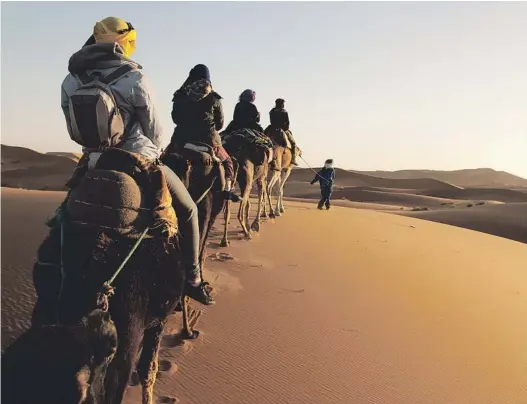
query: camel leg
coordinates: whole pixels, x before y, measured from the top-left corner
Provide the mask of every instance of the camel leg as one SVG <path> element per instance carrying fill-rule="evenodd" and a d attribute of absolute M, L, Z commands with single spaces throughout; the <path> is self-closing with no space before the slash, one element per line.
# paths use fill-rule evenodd
<path fill-rule="evenodd" d="M 278 171 L 273 171 L 273 174 L 268 184 L 267 189 L 267 196 L 270 212 L 269 217 L 273 219 L 276 217 L 274 209 L 273 211 L 272 200 L 272 192 L 278 178 L 277 175 Z"/>
<path fill-rule="evenodd" d="M 277 196 L 276 203 L 276 204 L 274 212 L 277 217 L 281 216 L 280 207 L 280 197 L 279 191 Z M 278 188 L 280 191 L 281 187 L 281 172 L 278 172 L 277 179 L 276 183 L 278 184 Z"/>
<path fill-rule="evenodd" d="M 252 238 L 250 230 L 247 225 L 248 210 L 250 207 L 249 196 L 250 198 L 250 192 L 252 185 L 252 173 L 246 173 L 246 178 L 241 178 L 239 182 L 242 193 L 242 199 L 240 203 L 238 214 L 238 219 L 239 221 L 245 236 L 248 240 Z"/>
<path fill-rule="evenodd" d="M 230 245 L 230 241 L 228 239 L 228 228 L 230 223 L 231 209 L 232 202 L 229 200 L 230 201 L 226 201 L 224 208 L 224 230 L 223 237 L 220 243 L 221 248 L 222 247 L 227 247 Z"/>
<path fill-rule="evenodd" d="M 279 189 L 279 195 L 278 193 L 279 202 L 279 206 L 280 212 L 284 213 L 285 212 L 285 208 L 283 202 L 283 192 L 285 184 L 289 177 L 292 171 L 292 166 L 285 171 L 285 172 L 281 180 L 281 185 Z"/>
<path fill-rule="evenodd" d="M 182 317 L 183 327 L 180 335 L 182 339 L 196 339 L 199 335 L 199 331 L 192 329 L 189 319 L 189 298 L 185 295 L 182 299 Z"/>
<path fill-rule="evenodd" d="M 166 322 L 163 322 L 152 328 L 145 330 L 143 337 L 142 352 L 137 367 L 137 373 L 141 382 L 142 388 L 142 404 L 152 404 L 154 403 L 153 399 L 154 387 L 158 370 L 158 357 L 161 339 L 165 323 Z"/>
<path fill-rule="evenodd" d="M 135 363 L 141 340 L 143 334 L 142 329 L 135 320 L 127 317 L 122 320 L 131 320 L 119 325 L 120 316 L 113 316 L 118 332 L 118 349 L 115 356 L 108 366 L 105 379 L 105 398 L 103 403 L 108 404 L 121 403 L 132 373 L 132 368 Z"/>
<path fill-rule="evenodd" d="M 260 220 L 262 208 L 262 204 L 264 203 L 264 199 L 265 187 L 264 179 L 260 178 L 257 182 L 259 192 L 258 205 L 256 216 L 251 226 L 251 229 L 256 232 L 260 232 Z"/>

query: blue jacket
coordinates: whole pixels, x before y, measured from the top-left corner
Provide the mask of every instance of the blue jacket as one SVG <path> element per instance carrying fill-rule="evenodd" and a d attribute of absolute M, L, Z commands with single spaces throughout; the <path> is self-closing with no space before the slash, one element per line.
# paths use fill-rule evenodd
<path fill-rule="evenodd" d="M 312 184 L 319 182 L 321 188 L 332 188 L 335 177 L 335 172 L 334 168 L 322 168 L 322 169 L 318 171 L 311 183 Z"/>

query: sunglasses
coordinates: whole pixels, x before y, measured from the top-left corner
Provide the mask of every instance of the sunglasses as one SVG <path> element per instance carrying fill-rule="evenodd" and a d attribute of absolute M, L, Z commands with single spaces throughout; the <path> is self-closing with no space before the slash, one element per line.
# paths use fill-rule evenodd
<path fill-rule="evenodd" d="M 124 29 L 116 31 L 117 34 L 121 35 L 131 31 L 135 29 L 131 23 L 130 22 L 126 22 L 127 24 L 127 29 Z"/>

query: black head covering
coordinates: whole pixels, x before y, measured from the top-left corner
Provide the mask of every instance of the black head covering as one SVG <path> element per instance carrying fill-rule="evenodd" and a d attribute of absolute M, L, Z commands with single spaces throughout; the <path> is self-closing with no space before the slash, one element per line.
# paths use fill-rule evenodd
<path fill-rule="evenodd" d="M 195 66 L 190 70 L 188 78 L 186 80 L 180 88 L 183 88 L 190 84 L 199 80 L 204 79 L 208 80 L 209 82 L 211 81 L 210 77 L 210 73 L 208 68 L 207 66 L 202 64 L 199 64 Z"/>

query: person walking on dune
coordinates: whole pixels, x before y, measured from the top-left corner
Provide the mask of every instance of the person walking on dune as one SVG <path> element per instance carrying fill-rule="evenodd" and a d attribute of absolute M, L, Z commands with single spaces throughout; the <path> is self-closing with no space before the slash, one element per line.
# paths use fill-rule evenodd
<path fill-rule="evenodd" d="M 329 210 L 331 205 L 330 202 L 335 176 L 335 171 L 333 167 L 333 159 L 329 159 L 325 161 L 324 167 L 317 172 L 314 178 L 311 182 L 311 186 L 312 185 L 319 181 L 321 193 L 321 198 L 318 204 L 318 209 L 322 211 L 324 204 L 327 210 Z"/>

